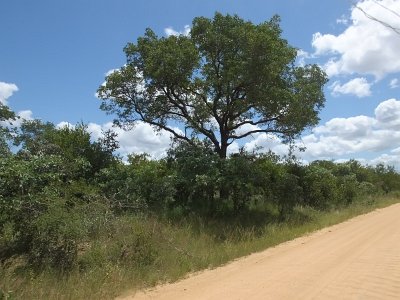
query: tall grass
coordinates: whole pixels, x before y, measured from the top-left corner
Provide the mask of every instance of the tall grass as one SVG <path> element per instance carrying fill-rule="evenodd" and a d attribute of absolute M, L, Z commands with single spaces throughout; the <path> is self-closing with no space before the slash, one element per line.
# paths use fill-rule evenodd
<path fill-rule="evenodd" d="M 324 227 L 339 223 L 357 215 L 399 202 L 399 194 L 374 199 L 368 198 L 363 201 L 358 201 L 345 208 L 322 212 L 306 207 L 296 207 L 291 215 L 284 220 L 280 219 L 278 209 L 272 206 L 254 210 L 239 216 L 226 216 L 216 219 L 206 219 L 193 215 L 182 217 L 165 216 L 161 217 L 124 215 L 116 217 L 103 224 L 90 239 L 81 245 L 79 253 L 79 263 L 73 271 L 67 274 L 54 273 L 50 270 L 34 271 L 26 267 L 24 257 L 16 257 L 3 263 L 0 267 L 0 299 L 111 299 L 127 290 L 132 291 L 181 278 L 190 272 L 216 267 L 242 256 L 259 251 Z"/>

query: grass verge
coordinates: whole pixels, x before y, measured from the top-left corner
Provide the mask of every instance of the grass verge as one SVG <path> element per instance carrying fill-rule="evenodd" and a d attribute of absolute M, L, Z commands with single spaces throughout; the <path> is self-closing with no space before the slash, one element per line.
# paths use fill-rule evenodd
<path fill-rule="evenodd" d="M 339 223 L 361 214 L 399 202 L 399 195 L 393 195 L 368 199 L 356 202 L 346 208 L 322 212 L 306 207 L 296 207 L 292 214 L 284 221 L 280 220 L 276 209 L 273 206 L 250 212 L 238 217 L 226 217 L 218 219 L 206 219 L 196 216 L 160 218 L 144 216 L 134 216 L 130 215 L 115 217 L 107 222 L 96 236 L 81 245 L 77 267 L 66 276 L 49 270 L 34 271 L 26 267 L 24 257 L 17 257 L 0 264 L 0 299 L 111 299 L 127 290 L 135 290 L 156 285 L 161 282 L 175 281 L 190 272 L 219 266 L 239 257 L 268 248 L 319 229 Z"/>

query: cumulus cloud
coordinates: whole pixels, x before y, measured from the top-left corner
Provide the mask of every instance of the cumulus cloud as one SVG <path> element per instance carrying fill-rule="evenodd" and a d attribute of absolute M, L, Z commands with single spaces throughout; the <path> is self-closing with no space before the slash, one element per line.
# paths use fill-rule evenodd
<path fill-rule="evenodd" d="M 266 152 L 270 150 L 279 155 L 285 155 L 288 153 L 288 149 L 287 145 L 283 144 L 281 140 L 277 137 L 275 135 L 267 133 L 261 133 L 254 136 L 253 140 L 249 141 L 250 142 L 245 143 L 244 147 L 246 151 L 253 152 L 251 151 L 262 152 Z"/>
<path fill-rule="evenodd" d="M 400 86 L 400 82 L 399 79 L 395 78 L 396 79 L 392 79 L 389 84 L 390 88 L 394 89 L 395 88 L 399 87 Z"/>
<path fill-rule="evenodd" d="M 239 128 L 235 130 L 236 135 L 242 135 L 251 131 L 253 131 L 261 129 L 261 128 L 255 125 L 249 124 L 245 124 L 239 127 Z M 254 133 L 253 136 L 257 136 L 258 134 L 259 133 Z"/>
<path fill-rule="evenodd" d="M 14 120 L 10 120 L 0 121 L 0 126 L 4 126 L 12 128 L 16 128 L 20 127 L 25 120 L 33 120 L 33 112 L 30 110 L 24 110 L 16 113 L 17 118 Z"/>
<path fill-rule="evenodd" d="M 165 156 L 171 142 L 172 134 L 163 130 L 157 133 L 148 123 L 138 122 L 131 130 L 125 130 L 118 127 L 114 127 L 112 121 L 104 124 L 91 123 L 87 124 L 88 130 L 94 141 L 102 137 L 104 131 L 111 130 L 118 134 L 117 138 L 120 147 L 117 151 L 124 159 L 128 154 L 135 153 L 139 154 L 146 153 L 155 158 L 160 158 Z M 56 124 L 57 129 L 67 126 L 74 129 L 75 125 L 65 121 Z M 177 128 L 173 128 L 178 132 L 183 133 Z"/>
<path fill-rule="evenodd" d="M 329 55 L 330 57 L 325 66 L 326 71 L 329 76 L 333 76 L 343 74 L 355 74 L 353 73 L 374 75 L 376 79 L 381 79 L 386 75 L 392 73 L 400 72 L 400 61 L 397 56 L 400 51 L 400 41 L 399 34 L 393 30 L 366 16 L 364 12 L 371 16 L 396 28 L 400 28 L 400 18 L 393 13 L 393 11 L 400 13 L 400 0 L 364 0 L 357 3 L 352 9 L 348 27 L 341 33 L 337 35 L 331 34 L 323 34 L 318 32 L 313 35 L 312 46 L 314 47 L 316 55 Z"/>
<path fill-rule="evenodd" d="M 16 115 L 22 119 L 27 120 L 33 120 L 33 112 L 30 110 L 22 110 L 24 111 L 19 111 Z"/>
<path fill-rule="evenodd" d="M 343 137 L 349 139 L 360 137 L 364 137 L 370 134 L 371 129 L 377 122 L 374 118 L 365 116 L 355 116 L 357 117 L 343 118 L 336 118 L 332 119 L 321 126 L 317 127 L 313 130 L 314 133 L 322 135 L 327 134 L 332 134 L 336 136 Z"/>
<path fill-rule="evenodd" d="M 370 96 L 371 94 L 371 84 L 365 79 L 367 78 L 354 78 L 346 83 L 342 85 L 341 85 L 339 81 L 335 81 L 330 87 L 332 91 L 332 95 L 347 94 L 351 94 L 355 95 L 360 98 Z"/>
<path fill-rule="evenodd" d="M 399 130 L 400 128 L 400 102 L 395 99 L 390 99 L 381 103 L 376 107 L 375 112 L 376 119 L 380 126 L 380 127 L 393 130 Z"/>
<path fill-rule="evenodd" d="M 374 166 L 382 163 L 387 166 L 394 166 L 399 172 L 400 170 L 400 155 L 391 153 L 384 153 L 386 154 L 382 154 L 374 158 L 369 160 L 365 159 L 359 159 L 362 161 L 366 164 Z"/>
<path fill-rule="evenodd" d="M 322 125 L 315 128 L 310 135 L 304 137 L 302 141 L 307 148 L 305 155 L 311 159 L 332 158 L 344 155 L 352 155 L 363 152 L 370 152 L 389 151 L 395 147 L 400 147 L 400 101 L 395 99 L 390 99 L 380 103 L 376 108 L 374 112 L 374 117 L 364 116 L 358 116 L 347 118 L 334 118 Z"/>
<path fill-rule="evenodd" d="M 167 36 L 172 36 L 170 35 L 177 36 L 182 35 L 187 36 L 191 33 L 190 32 L 191 29 L 189 25 L 185 25 L 183 30 L 181 31 L 177 31 L 172 28 L 173 27 L 168 27 L 164 29 L 164 31 Z"/>
<path fill-rule="evenodd" d="M 14 92 L 18 91 L 18 87 L 14 84 L 12 83 L 0 82 L 0 103 L 4 105 L 7 105 L 7 99 L 12 96 Z"/>
<path fill-rule="evenodd" d="M 296 151 L 296 155 L 305 161 L 311 161 L 317 159 L 339 159 L 343 157 L 359 157 L 366 153 L 378 153 L 387 152 L 371 160 L 364 159 L 366 163 L 375 164 L 380 161 L 393 164 L 396 160 L 400 162 L 400 100 L 393 99 L 389 99 L 380 103 L 376 108 L 374 112 L 374 116 L 366 116 L 362 115 L 346 118 L 334 118 L 319 126 L 313 129 L 311 133 L 296 141 L 295 144 L 298 148 L 305 147 L 307 151 L 303 152 Z M 273 135 L 263 133 L 254 137 L 254 139 L 245 143 L 245 149 L 249 151 L 257 150 L 259 147 L 263 147 L 257 151 L 266 151 L 271 150 L 280 155 L 284 155 L 288 153 L 288 146 L 283 144 L 281 140 Z M 400 167 L 400 163 L 395 165 Z"/>
<path fill-rule="evenodd" d="M 63 121 L 61 122 L 57 124 L 56 123 L 56 128 L 59 129 L 67 127 L 73 129 L 75 128 L 75 125 L 65 121 Z"/>

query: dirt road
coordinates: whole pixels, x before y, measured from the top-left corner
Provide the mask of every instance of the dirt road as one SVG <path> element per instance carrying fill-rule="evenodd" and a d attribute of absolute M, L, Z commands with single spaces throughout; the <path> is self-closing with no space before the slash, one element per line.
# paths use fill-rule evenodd
<path fill-rule="evenodd" d="M 121 299 L 169 299 L 173 300 L 186 299 L 230 299 L 352 299 L 400 299 L 400 203 L 387 208 L 357 217 L 349 221 L 324 229 L 306 237 L 299 238 L 259 253 L 254 254 L 217 269 L 202 272 L 176 283 L 160 286 L 152 290 L 138 293 Z"/>

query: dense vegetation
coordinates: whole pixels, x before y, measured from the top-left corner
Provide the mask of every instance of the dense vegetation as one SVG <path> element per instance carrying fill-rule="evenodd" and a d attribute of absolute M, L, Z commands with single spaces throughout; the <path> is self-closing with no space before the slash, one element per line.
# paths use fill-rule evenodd
<path fill-rule="evenodd" d="M 26 280 L 50 274 L 57 278 L 69 278 L 70 274 L 82 277 L 112 265 L 123 271 L 136 269 L 135 280 L 141 282 L 163 279 L 163 275 L 148 280 L 146 270 L 164 269 L 171 251 L 182 257 L 181 266 L 173 278 L 186 271 L 220 263 L 228 259 L 229 255 L 209 260 L 208 255 L 194 257 L 189 245 L 179 244 L 179 235 L 205 235 L 220 247 L 254 239 L 265 234 L 265 225 L 284 226 L 307 223 L 317 211 L 330 211 L 348 207 L 366 199 L 372 203 L 375 197 L 400 189 L 400 177 L 393 168 L 381 165 L 367 167 L 354 160 L 343 163 L 334 163 L 330 161 L 315 161 L 305 166 L 292 159 L 279 157 L 273 153 L 261 154 L 241 152 L 222 160 L 210 145 L 197 141 L 189 143 L 175 142 L 164 159 L 153 160 L 144 155 L 130 155 L 126 164 L 112 153 L 118 146 L 111 132 L 104 133 L 104 138 L 93 142 L 84 124 L 73 127 L 56 128 L 53 124 L 36 120 L 23 122 L 17 132 L 9 133 L 3 126 L 2 153 L 0 160 L 0 279 L 0 286 L 5 285 L 8 277 L 7 286 L 17 288 Z M 199 248 L 212 247 L 205 242 Z M 12 152 L 9 146 L 13 140 Z"/>

